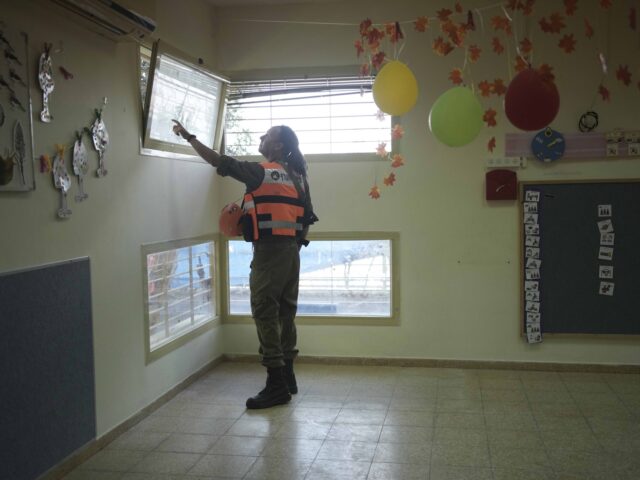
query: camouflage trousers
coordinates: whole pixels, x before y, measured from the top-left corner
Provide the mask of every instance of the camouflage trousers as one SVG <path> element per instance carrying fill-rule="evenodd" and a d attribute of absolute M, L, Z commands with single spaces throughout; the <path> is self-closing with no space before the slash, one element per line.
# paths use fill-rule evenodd
<path fill-rule="evenodd" d="M 251 309 L 256 326 L 260 345 L 259 352 L 262 358 L 261 363 L 267 367 L 278 367 L 284 365 L 284 359 L 294 359 L 298 352 L 296 348 L 297 338 L 295 319 L 297 308 L 299 273 L 300 267 L 299 248 L 295 238 L 278 238 L 255 242 L 250 275 Z"/>

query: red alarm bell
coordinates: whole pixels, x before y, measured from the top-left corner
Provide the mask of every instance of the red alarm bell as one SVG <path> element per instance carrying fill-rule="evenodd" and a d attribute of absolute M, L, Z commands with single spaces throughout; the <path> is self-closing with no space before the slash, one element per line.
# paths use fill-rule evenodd
<path fill-rule="evenodd" d="M 235 203 L 230 203 L 225 206 L 220 213 L 219 222 L 219 229 L 225 236 L 232 237 L 242 235 L 242 224 L 241 226 L 242 209 Z"/>

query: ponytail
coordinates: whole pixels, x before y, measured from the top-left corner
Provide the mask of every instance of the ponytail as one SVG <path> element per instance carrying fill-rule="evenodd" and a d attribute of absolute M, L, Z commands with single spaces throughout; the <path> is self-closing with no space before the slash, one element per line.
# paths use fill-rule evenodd
<path fill-rule="evenodd" d="M 307 165 L 303 155 L 299 148 L 299 143 L 296 133 L 289 127 L 284 125 L 278 126 L 279 132 L 279 139 L 283 144 L 283 161 L 287 162 L 296 173 L 304 177 L 306 177 Z"/>

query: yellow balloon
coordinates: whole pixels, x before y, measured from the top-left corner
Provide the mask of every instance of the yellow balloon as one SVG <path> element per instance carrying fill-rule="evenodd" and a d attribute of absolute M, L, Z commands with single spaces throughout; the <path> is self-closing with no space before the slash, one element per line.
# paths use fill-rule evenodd
<path fill-rule="evenodd" d="M 418 92 L 418 88 L 416 79 L 412 72 L 404 63 L 397 61 L 391 61 L 382 68 L 377 75 L 373 85 L 373 93 L 374 101 L 381 111 L 390 115 L 400 116 L 410 111 L 414 106 L 417 100 Z"/>

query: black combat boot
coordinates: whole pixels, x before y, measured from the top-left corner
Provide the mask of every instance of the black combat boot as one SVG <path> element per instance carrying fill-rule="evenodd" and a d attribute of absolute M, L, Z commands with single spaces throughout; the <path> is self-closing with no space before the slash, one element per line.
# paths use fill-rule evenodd
<path fill-rule="evenodd" d="M 294 360 L 292 359 L 285 359 L 284 374 L 284 378 L 287 385 L 288 389 L 291 394 L 298 394 L 298 389 L 296 379 L 293 368 L 293 364 Z"/>
<path fill-rule="evenodd" d="M 268 373 L 266 387 L 255 396 L 246 400 L 246 407 L 249 409 L 261 409 L 283 404 L 287 403 L 291 400 L 291 396 L 287 387 L 283 374 L 283 367 L 266 368 Z"/>

